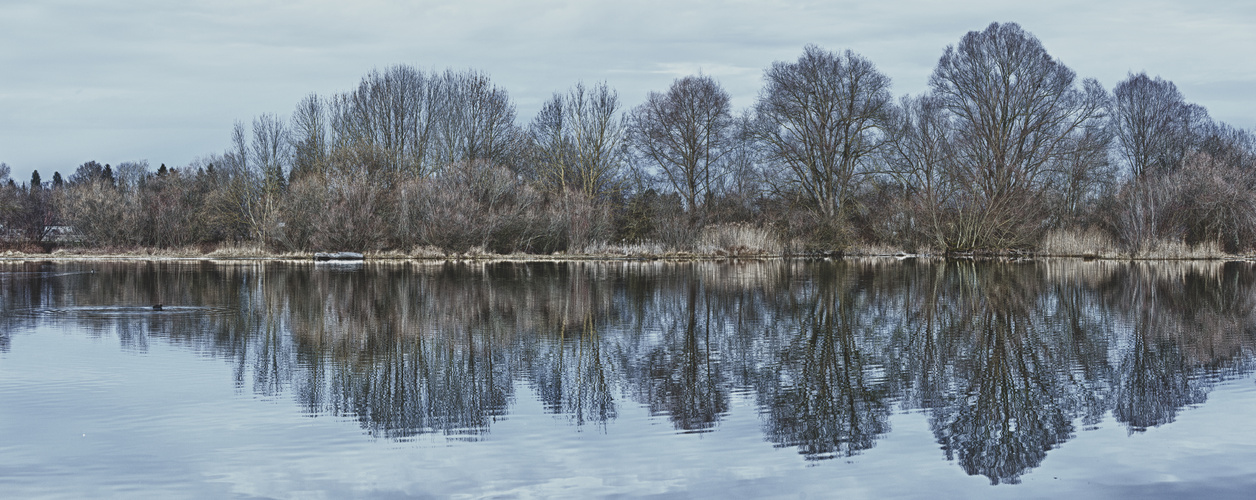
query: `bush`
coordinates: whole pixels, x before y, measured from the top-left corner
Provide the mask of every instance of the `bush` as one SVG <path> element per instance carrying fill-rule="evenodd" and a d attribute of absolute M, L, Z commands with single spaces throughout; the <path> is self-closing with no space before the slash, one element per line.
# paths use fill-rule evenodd
<path fill-rule="evenodd" d="M 1253 174 L 1205 153 L 1195 153 L 1174 172 L 1135 178 L 1123 185 L 1115 198 L 1107 202 L 1109 216 L 1105 222 L 1124 250 L 1131 253 L 1142 253 L 1167 243 L 1182 243 L 1189 247 L 1211 244 L 1219 245 L 1224 251 L 1234 253 L 1256 247 L 1256 194 L 1253 190 Z"/>
<path fill-rule="evenodd" d="M 485 162 L 465 162 L 448 166 L 435 176 L 405 184 L 403 225 L 412 229 L 414 241 L 408 243 L 438 247 L 461 253 L 477 248 L 499 253 L 530 251 L 544 247 L 552 240 L 550 224 L 545 220 L 541 195 L 507 168 Z"/>

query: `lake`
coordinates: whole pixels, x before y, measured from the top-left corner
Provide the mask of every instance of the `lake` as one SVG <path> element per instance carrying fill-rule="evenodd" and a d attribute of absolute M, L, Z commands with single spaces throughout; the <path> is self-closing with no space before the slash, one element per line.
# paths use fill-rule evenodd
<path fill-rule="evenodd" d="M 757 498 L 1252 498 L 1256 488 L 1256 266 L 1241 262 L 971 261 L 869 259 L 840 261 L 431 263 L 182 262 L 0 262 L 0 498 L 469 498 L 708 497 Z"/>

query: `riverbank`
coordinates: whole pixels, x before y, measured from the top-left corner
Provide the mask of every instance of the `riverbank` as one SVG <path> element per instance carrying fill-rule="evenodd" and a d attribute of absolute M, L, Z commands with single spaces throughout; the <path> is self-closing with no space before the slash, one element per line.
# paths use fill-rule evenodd
<path fill-rule="evenodd" d="M 1234 261 L 1256 260 L 1256 254 L 1240 254 L 1228 253 L 1213 245 L 1188 246 L 1180 243 L 1154 245 L 1135 253 L 1121 252 L 1109 245 L 1097 245 L 1092 241 L 1066 236 L 1058 236 L 1045 240 L 1041 249 L 1034 251 L 937 252 L 929 250 L 911 252 L 897 248 L 878 246 L 856 246 L 841 252 L 772 252 L 742 248 L 707 248 L 694 251 L 667 249 L 657 244 L 599 245 L 577 253 L 530 254 L 524 253 L 500 254 L 473 249 L 465 252 L 451 252 L 429 247 L 416 248 L 409 251 L 390 250 L 361 253 L 366 261 L 446 260 L 501 261 L 556 261 L 637 260 L 702 260 L 873 257 L 900 258 L 1017 259 L 1050 258 L 1070 258 L 1123 261 L 1192 260 Z M 316 252 L 277 252 L 258 245 L 222 245 L 172 248 L 137 247 L 129 248 L 57 248 L 46 251 L 31 249 L 0 251 L 0 260 L 308 260 L 314 261 Z"/>

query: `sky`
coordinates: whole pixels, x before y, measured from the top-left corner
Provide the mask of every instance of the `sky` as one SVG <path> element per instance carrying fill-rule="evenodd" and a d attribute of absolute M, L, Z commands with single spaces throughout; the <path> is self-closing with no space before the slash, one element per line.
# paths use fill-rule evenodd
<path fill-rule="evenodd" d="M 1039 38 L 1049 53 L 1084 78 L 1097 78 L 1108 90 L 1133 71 L 1172 80 L 1189 101 L 1206 106 L 1214 118 L 1245 129 L 1256 128 L 1256 3 L 1249 0 L 969 1 L 714 1 L 692 0 L 578 1 L 465 0 L 445 1 L 185 1 L 0 0 L 0 159 L 21 183 L 37 168 L 46 180 L 57 170 L 66 176 L 88 159 L 111 164 L 141 160 L 176 167 L 227 148 L 233 123 L 271 112 L 287 118 L 299 100 L 310 93 L 327 95 L 352 89 L 366 72 L 403 63 L 427 70 L 473 68 L 488 73 L 516 102 L 519 125 L 527 125 L 544 99 L 577 83 L 604 81 L 617 90 L 626 110 L 642 102 L 650 91 L 664 91 L 674 79 L 699 72 L 716 78 L 731 93 L 735 109 L 751 107 L 762 85 L 762 72 L 775 61 L 796 60 L 807 43 L 836 51 L 850 49 L 871 60 L 892 79 L 895 95 L 920 94 L 945 47 L 994 22 L 1016 22 Z"/>

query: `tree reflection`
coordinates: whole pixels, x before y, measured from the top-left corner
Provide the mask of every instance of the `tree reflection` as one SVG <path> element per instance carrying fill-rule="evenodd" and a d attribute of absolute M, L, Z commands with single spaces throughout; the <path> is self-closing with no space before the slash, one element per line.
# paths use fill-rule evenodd
<path fill-rule="evenodd" d="M 1206 391 L 1201 387 L 1176 346 L 1169 342 L 1147 337 L 1146 330 L 1136 329 L 1134 345 L 1128 349 L 1120 365 L 1113 415 L 1117 421 L 1127 424 L 1132 432 L 1172 422 L 1181 407 L 1204 402 Z"/>
<path fill-rule="evenodd" d="M 325 404 L 332 413 L 354 415 L 374 435 L 392 438 L 403 438 L 425 433 L 438 432 L 456 437 L 471 438 L 486 431 L 494 417 L 503 415 L 511 396 L 512 385 L 507 374 L 500 368 L 500 355 L 487 346 L 453 342 L 443 336 L 430 339 L 419 337 L 398 341 L 366 362 L 339 360 L 331 366 Z"/>
<path fill-rule="evenodd" d="M 231 364 L 237 389 L 269 398 L 291 398 L 308 414 L 351 416 L 372 436 L 400 440 L 422 435 L 475 440 L 511 411 L 520 384 L 531 389 L 546 410 L 576 425 L 608 426 L 632 399 L 682 432 L 712 432 L 742 401 L 757 403 L 762 433 L 774 446 L 794 448 L 808 460 L 856 455 L 875 446 L 895 411 L 924 410 L 943 453 L 970 474 L 985 476 L 993 483 L 1014 483 L 1072 437 L 1110 417 L 1133 432 L 1171 423 L 1185 407 L 1202 404 L 1217 381 L 1248 373 L 1256 363 L 1256 272 L 1251 264 L 914 261 L 851 260 L 717 263 L 622 262 L 608 263 L 434 263 L 370 264 L 356 268 L 323 267 L 304 263 L 0 263 L 0 354 L 14 349 L 12 332 L 43 325 L 55 325 L 117 340 L 122 348 L 143 353 L 158 339 Z M 155 314 L 153 302 L 175 306 Z"/>
<path fill-rule="evenodd" d="M 938 314 L 955 334 L 946 338 L 950 380 L 944 404 L 933 409 L 930 423 L 948 459 L 955 459 L 968 474 L 986 476 L 994 484 L 1019 482 L 1019 476 L 1043 462 L 1047 452 L 1072 437 L 1075 393 L 1087 393 L 1093 385 L 1078 382 L 1077 374 L 1093 371 L 1082 365 L 1081 370 L 1069 371 L 1079 359 L 1068 359 L 1073 352 L 1067 329 L 1060 331 L 1060 323 L 1067 327 L 1071 321 L 1050 321 L 1052 315 L 1072 318 L 1077 313 L 1068 309 L 1076 304 L 1052 296 L 1042 281 L 1038 268 L 1000 263 L 979 266 L 969 262 L 949 264 L 948 292 L 937 301 Z"/>
<path fill-rule="evenodd" d="M 303 271 L 268 274 L 279 290 L 267 304 L 285 304 L 287 307 L 271 307 L 268 324 L 284 319 L 290 322 L 298 344 L 293 348 L 302 352 L 298 385 L 301 403 L 310 411 L 353 416 L 373 435 L 399 439 L 435 432 L 457 439 L 471 439 L 487 431 L 494 418 L 503 415 L 513 395 L 511 352 L 494 324 L 471 320 L 483 313 L 475 308 L 454 307 L 447 315 L 431 316 L 427 310 L 445 290 L 444 280 L 403 268 L 389 274 L 346 272 L 310 273 Z M 462 278 L 462 269 L 441 267 L 439 274 Z M 268 328 L 259 331 L 262 347 L 269 345 Z M 477 294 L 482 291 L 468 286 L 464 293 Z M 273 351 L 267 347 L 258 354 L 263 356 Z"/>
<path fill-rule="evenodd" d="M 1003 482 L 1016 483 L 1021 474 L 1041 463 L 1047 451 L 1064 442 L 1072 433 L 1071 418 L 1065 415 L 1054 397 L 1059 391 L 1042 351 L 1031 331 L 1032 325 L 1023 317 L 1016 317 L 1001 311 L 983 311 L 972 326 L 972 349 L 953 383 L 957 388 L 950 404 L 934 410 L 931 425 L 948 459 L 956 459 L 968 474 L 986 475 L 994 485 Z"/>
<path fill-rule="evenodd" d="M 1173 422 L 1181 408 L 1205 402 L 1210 382 L 1205 373 L 1247 368 L 1251 356 L 1252 332 L 1250 326 L 1256 307 L 1251 292 L 1251 273 L 1225 272 L 1222 268 L 1185 265 L 1153 267 L 1139 265 L 1125 268 L 1103 287 L 1108 299 L 1129 330 L 1130 345 L 1121 352 L 1113 413 L 1116 420 L 1129 426 L 1130 432 L 1141 432 L 1148 428 Z"/>
<path fill-rule="evenodd" d="M 594 325 L 592 318 L 587 318 L 583 324 L 570 329 L 565 325 L 561 326 L 555 341 L 545 343 L 546 348 L 541 351 L 531 363 L 532 381 L 546 409 L 552 413 L 568 415 L 578 425 L 589 423 L 604 424 L 617 415 L 614 386 L 613 361 L 608 358 L 604 351 L 604 342 Z"/>
<path fill-rule="evenodd" d="M 672 300 L 657 313 L 664 318 L 660 327 L 661 339 L 641 356 L 635 373 L 638 396 L 646 402 L 651 413 L 655 415 L 667 415 L 678 430 L 700 432 L 710 430 L 729 409 L 729 397 L 725 381 L 725 374 L 712 344 L 713 329 L 719 328 L 715 321 L 709 300 L 699 300 L 700 286 L 696 279 L 686 280 L 683 302 Z M 669 296 L 676 299 L 680 292 Z"/>
<path fill-rule="evenodd" d="M 879 363 L 857 343 L 868 334 L 859 317 L 858 290 L 848 283 L 838 282 L 826 273 L 818 278 L 814 288 L 794 295 L 784 311 L 788 314 L 787 339 L 759 388 L 761 401 L 766 410 L 764 427 L 769 439 L 779 446 L 796 446 L 807 459 L 821 459 L 852 455 L 872 447 L 876 438 L 889 430 L 888 418 L 890 413 L 886 383 L 869 375 L 870 369 Z"/>

